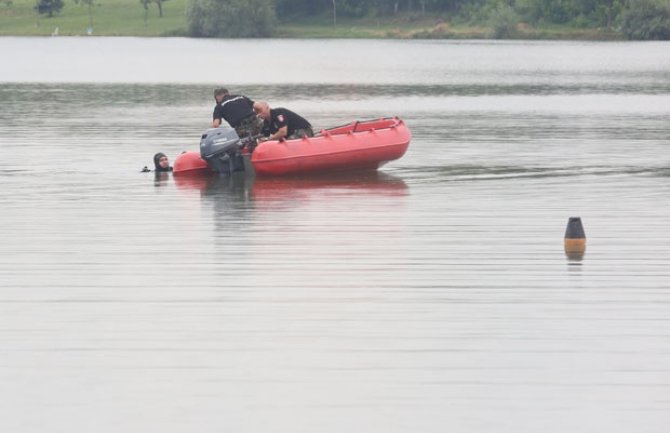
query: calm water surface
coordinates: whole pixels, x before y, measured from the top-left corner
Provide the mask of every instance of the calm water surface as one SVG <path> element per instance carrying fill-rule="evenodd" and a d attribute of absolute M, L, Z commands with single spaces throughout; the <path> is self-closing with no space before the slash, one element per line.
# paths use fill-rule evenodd
<path fill-rule="evenodd" d="M 670 62 L 668 43 L 374 41 L 231 41 L 113 38 L 0 38 L 0 384 L 0 427 L 7 432 L 481 432 L 666 432 L 670 421 Z M 374 173 L 295 179 L 216 178 L 187 181 L 138 172 L 160 150 L 173 160 L 182 150 L 194 150 L 212 115 L 212 89 L 217 85 L 300 112 L 318 129 L 358 120 L 398 114 L 414 133 L 408 154 Z M 569 217 L 581 215 L 589 242 L 582 261 L 565 258 L 562 237 Z"/>

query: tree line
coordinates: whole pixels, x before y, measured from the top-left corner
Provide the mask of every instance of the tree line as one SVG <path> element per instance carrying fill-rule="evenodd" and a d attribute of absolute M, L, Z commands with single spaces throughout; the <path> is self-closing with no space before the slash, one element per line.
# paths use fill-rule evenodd
<path fill-rule="evenodd" d="M 304 20 L 316 16 L 331 15 L 333 25 L 337 25 L 337 18 L 388 17 L 400 14 L 414 18 L 425 16 L 439 16 L 449 21 L 463 24 L 486 25 L 492 27 L 492 36 L 498 38 L 512 38 L 518 35 L 517 28 L 523 23 L 534 26 L 555 24 L 572 26 L 578 28 L 597 28 L 621 32 L 626 38 L 647 40 L 651 39 L 670 40 L 670 0 L 190 0 L 187 12 L 189 35 L 205 37 L 271 37 L 275 24 L 295 20 Z"/>
<path fill-rule="evenodd" d="M 271 37 L 277 25 L 297 20 L 304 22 L 311 18 L 328 16 L 336 27 L 338 18 L 351 18 L 404 16 L 414 20 L 424 17 L 438 17 L 457 24 L 487 26 L 492 29 L 491 36 L 497 38 L 513 38 L 519 35 L 518 28 L 524 24 L 532 26 L 561 25 L 582 28 L 605 29 L 620 33 L 630 40 L 670 40 L 670 0 L 188 0 L 186 11 L 187 34 L 194 37 Z M 36 0 L 35 8 L 39 13 L 51 16 L 63 7 L 63 0 Z M 162 16 L 162 3 L 168 0 L 138 0 L 144 10 L 146 20 L 149 4 L 155 4 Z M 78 4 L 88 6 L 90 14 L 92 6 L 105 0 L 72 0 Z"/>

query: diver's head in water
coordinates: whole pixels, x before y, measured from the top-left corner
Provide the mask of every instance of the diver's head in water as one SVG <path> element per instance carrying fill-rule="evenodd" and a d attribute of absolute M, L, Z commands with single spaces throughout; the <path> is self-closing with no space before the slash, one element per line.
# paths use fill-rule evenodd
<path fill-rule="evenodd" d="M 172 171 L 172 167 L 170 167 L 168 157 L 164 154 L 160 152 L 155 154 L 153 160 L 154 158 L 155 170 L 157 172 L 165 172 Z"/>

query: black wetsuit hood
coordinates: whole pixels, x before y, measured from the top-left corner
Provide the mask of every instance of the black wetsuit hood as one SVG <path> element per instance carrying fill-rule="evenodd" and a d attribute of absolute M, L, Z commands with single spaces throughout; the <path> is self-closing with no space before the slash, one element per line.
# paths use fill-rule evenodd
<path fill-rule="evenodd" d="M 155 154 L 153 158 L 156 172 L 167 172 L 172 171 L 172 167 L 163 168 L 161 167 L 159 162 L 160 158 L 167 156 L 163 153 L 160 152 Z"/>

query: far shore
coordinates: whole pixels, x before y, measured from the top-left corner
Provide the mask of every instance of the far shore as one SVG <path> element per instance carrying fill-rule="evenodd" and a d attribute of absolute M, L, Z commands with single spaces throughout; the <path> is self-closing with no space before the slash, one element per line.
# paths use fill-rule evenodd
<path fill-rule="evenodd" d="M 146 19 L 138 2 L 129 3 L 125 10 L 118 5 L 104 4 L 97 8 L 95 15 L 89 16 L 85 7 L 73 7 L 69 2 L 66 9 L 52 17 L 38 16 L 25 0 L 20 0 L 12 7 L 0 6 L 0 36 L 125 36 L 148 37 L 188 37 L 186 19 L 184 13 L 184 1 L 177 0 L 165 3 L 163 17 L 159 17 L 152 8 Z M 304 19 L 277 23 L 272 32 L 272 38 L 330 39 L 336 38 L 347 39 L 493 39 L 493 29 L 487 26 L 478 26 L 449 21 L 448 17 L 432 16 L 418 17 L 400 14 L 396 16 L 380 18 L 338 19 L 335 25 L 329 16 L 315 17 L 309 20 Z M 578 28 L 567 25 L 559 26 L 553 25 L 533 26 L 521 22 L 504 39 L 539 40 L 623 40 L 622 33 L 610 29 Z"/>
<path fill-rule="evenodd" d="M 614 31 L 601 29 L 582 29 L 566 27 L 537 28 L 520 24 L 515 33 L 505 38 L 493 38 L 491 30 L 485 27 L 458 26 L 443 22 L 434 25 L 418 26 L 389 25 L 367 26 L 356 23 L 342 24 L 335 26 L 322 26 L 310 24 L 294 24 L 283 26 L 277 26 L 271 38 L 284 39 L 426 39 L 463 40 L 467 39 L 488 40 L 502 39 L 519 40 L 570 40 L 605 41 L 624 40 L 622 35 Z M 102 37 L 106 36 L 127 37 L 189 37 L 185 30 L 180 28 L 135 31 L 131 30 L 125 31 L 98 27 L 71 29 L 60 27 L 56 21 L 31 26 L 20 31 L 10 32 L 0 28 L 0 36 L 78 36 Z"/>

